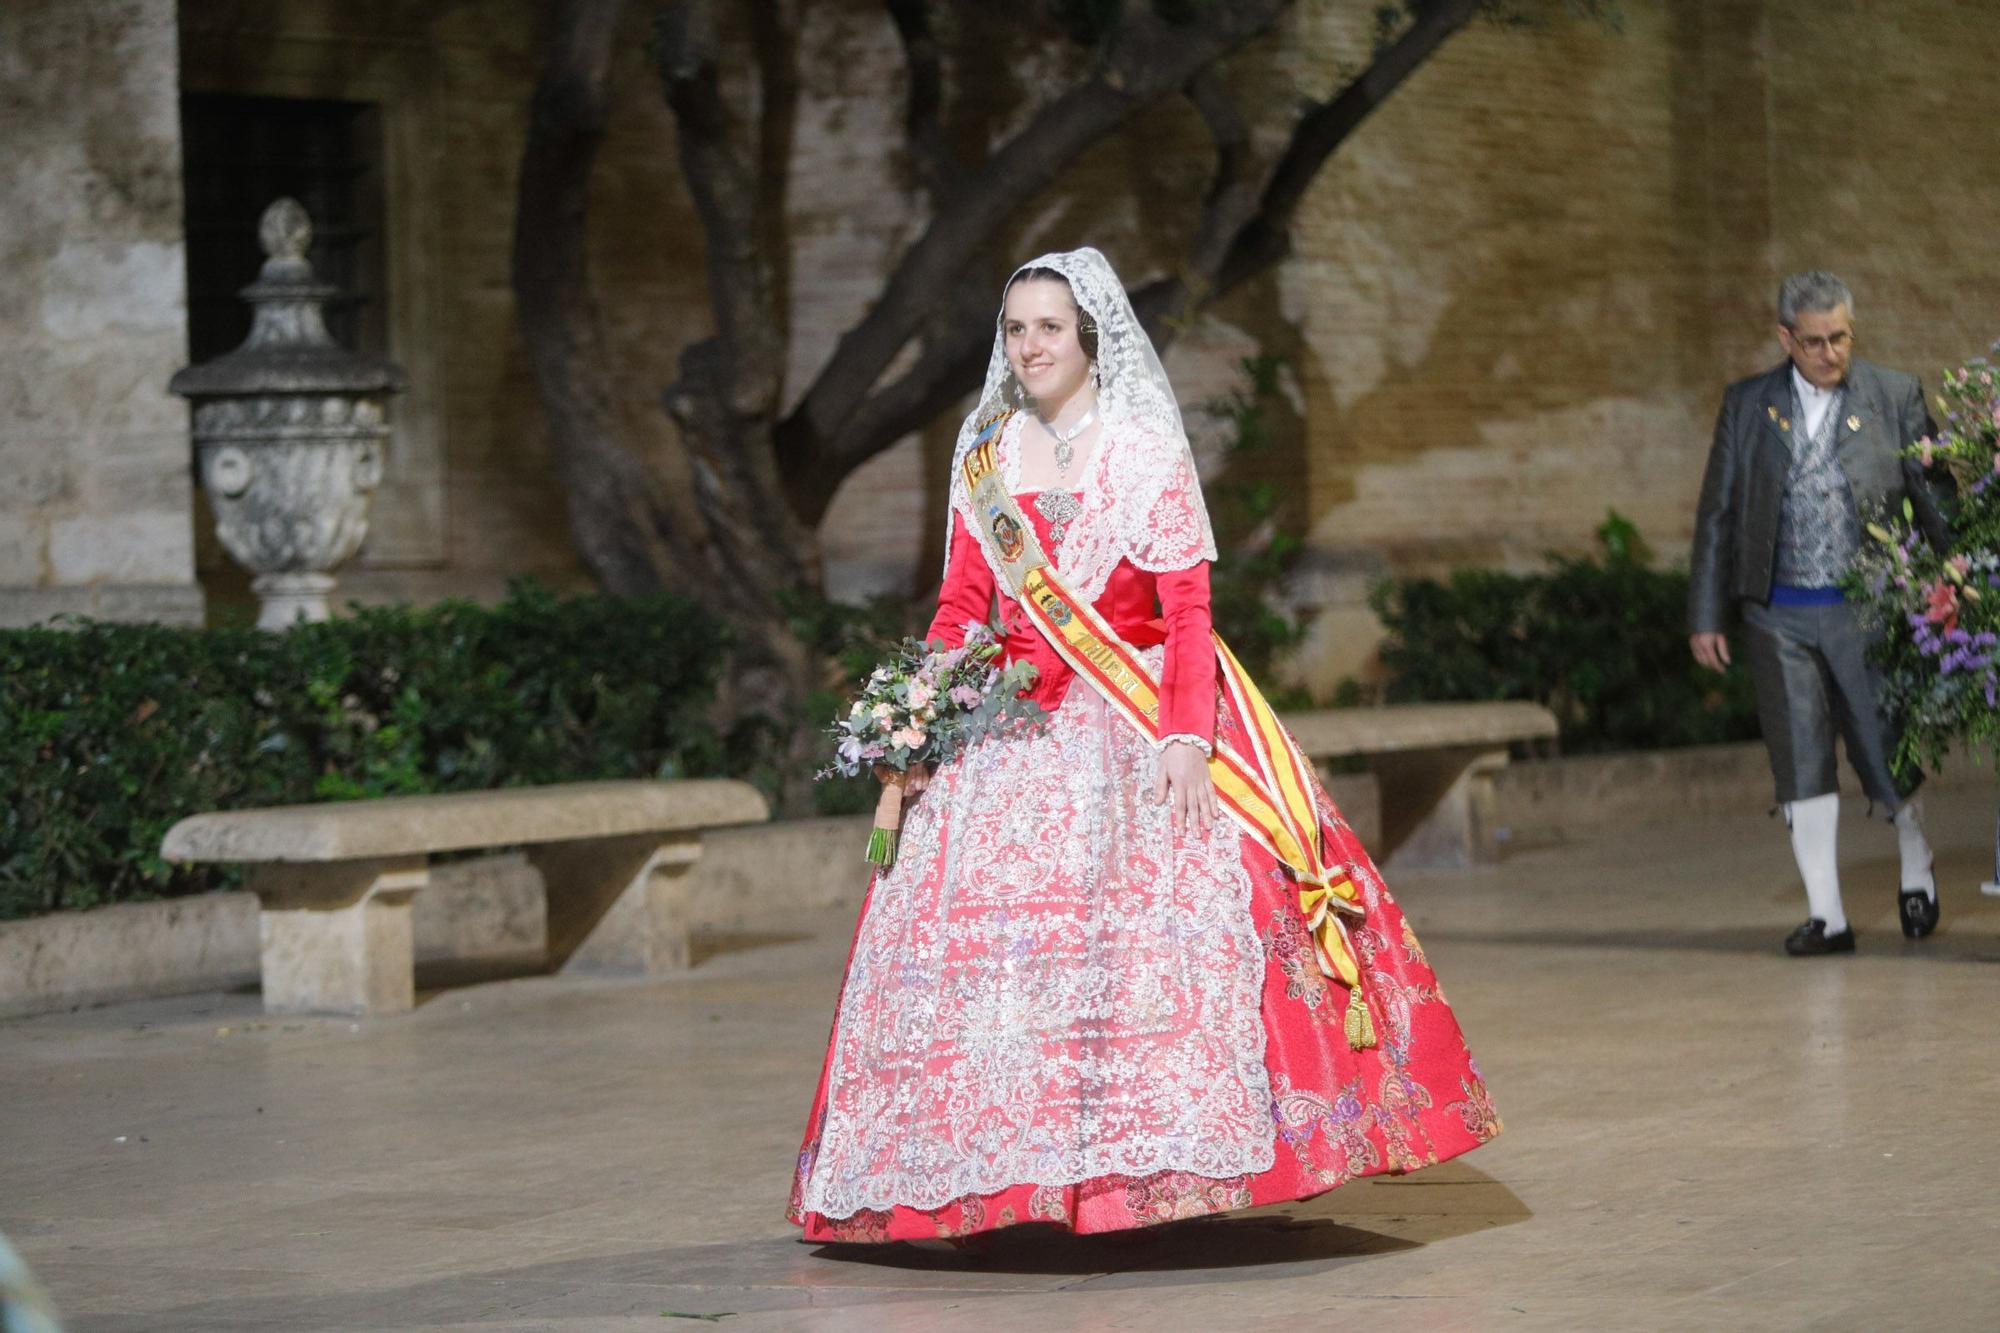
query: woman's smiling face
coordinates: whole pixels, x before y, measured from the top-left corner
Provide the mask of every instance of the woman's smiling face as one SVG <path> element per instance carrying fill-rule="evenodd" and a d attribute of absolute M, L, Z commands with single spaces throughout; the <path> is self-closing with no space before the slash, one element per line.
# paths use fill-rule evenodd
<path fill-rule="evenodd" d="M 1045 415 L 1059 411 L 1089 377 L 1090 363 L 1079 337 L 1079 310 L 1066 282 L 1030 277 L 1014 283 L 1005 298 L 1002 320 L 1005 350 L 1012 371 L 1025 392 L 1039 403 Z"/>

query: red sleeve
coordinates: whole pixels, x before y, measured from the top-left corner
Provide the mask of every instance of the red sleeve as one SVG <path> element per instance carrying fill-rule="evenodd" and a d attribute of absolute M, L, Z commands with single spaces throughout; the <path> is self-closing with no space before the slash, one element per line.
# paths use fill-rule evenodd
<path fill-rule="evenodd" d="M 1159 720 L 1160 736 L 1192 735 L 1213 746 L 1216 720 L 1217 661 L 1213 644 L 1208 563 L 1202 561 L 1190 567 L 1157 575 L 1156 589 L 1166 627 L 1166 636 Z"/>
<path fill-rule="evenodd" d="M 926 639 L 941 639 L 949 649 L 963 646 L 965 625 L 969 622 L 987 622 L 992 618 L 995 580 L 984 554 L 960 515 L 954 510 L 952 517 L 952 539 L 945 577 L 939 593 L 938 610 L 926 634 Z"/>

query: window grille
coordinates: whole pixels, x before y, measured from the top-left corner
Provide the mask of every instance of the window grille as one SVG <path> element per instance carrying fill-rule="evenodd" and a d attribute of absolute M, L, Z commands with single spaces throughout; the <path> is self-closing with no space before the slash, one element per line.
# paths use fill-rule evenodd
<path fill-rule="evenodd" d="M 365 103 L 218 94 L 187 94 L 181 100 L 190 361 L 197 365 L 240 344 L 248 332 L 250 309 L 236 294 L 255 278 L 263 258 L 257 236 L 258 217 L 274 199 L 288 195 L 303 204 L 312 219 L 314 240 L 309 257 L 320 279 L 340 289 L 325 309 L 329 330 L 345 347 L 385 354 L 387 319 L 382 256 L 381 133 L 376 109 Z"/>

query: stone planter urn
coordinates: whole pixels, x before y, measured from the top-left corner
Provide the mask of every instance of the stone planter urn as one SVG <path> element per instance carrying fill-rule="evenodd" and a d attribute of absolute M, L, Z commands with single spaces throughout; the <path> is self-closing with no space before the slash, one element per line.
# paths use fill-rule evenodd
<path fill-rule="evenodd" d="M 254 306 L 251 331 L 241 346 L 206 363 L 179 371 L 168 387 L 191 401 L 198 481 L 210 497 L 220 542 L 234 559 L 256 575 L 252 586 L 260 600 L 259 628 L 282 629 L 300 620 L 325 620 L 336 569 L 358 549 L 367 533 L 369 496 L 382 479 L 387 442 L 386 401 L 406 383 L 403 370 L 385 359 L 348 350 L 334 342 L 324 323 L 323 304 L 337 289 L 318 282 L 305 256 L 312 236 L 309 216 L 298 202 L 283 197 L 263 213 L 258 236 L 267 258 L 256 281 L 240 294 Z"/>

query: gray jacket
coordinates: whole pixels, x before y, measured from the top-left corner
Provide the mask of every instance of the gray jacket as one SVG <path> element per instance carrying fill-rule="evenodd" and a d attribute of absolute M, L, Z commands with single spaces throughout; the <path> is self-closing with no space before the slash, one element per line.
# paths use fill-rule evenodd
<path fill-rule="evenodd" d="M 1789 360 L 1769 371 L 1732 384 L 1725 392 L 1703 481 L 1691 559 L 1688 619 L 1691 633 L 1720 632 L 1738 599 L 1767 603 L 1771 593 L 1781 508 L 1791 464 L 1790 422 L 1794 404 Z M 1916 459 L 1900 457 L 1900 450 L 1936 430 L 1916 377 L 1856 359 L 1850 362 L 1838 426 L 1837 455 L 1863 520 L 1908 496 L 1927 539 L 1940 548 L 1950 541 L 1949 527 Z"/>

